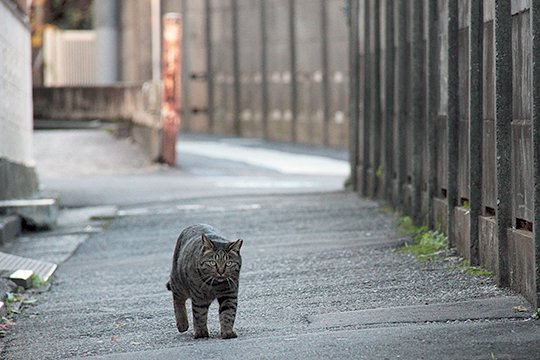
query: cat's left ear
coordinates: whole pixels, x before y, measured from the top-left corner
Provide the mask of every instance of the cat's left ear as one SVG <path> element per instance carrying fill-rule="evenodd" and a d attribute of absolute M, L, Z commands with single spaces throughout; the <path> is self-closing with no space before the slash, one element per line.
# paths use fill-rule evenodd
<path fill-rule="evenodd" d="M 202 242 L 203 244 L 203 248 L 204 252 L 211 251 L 215 250 L 215 247 L 212 241 L 203 233 L 201 237 Z"/>
<path fill-rule="evenodd" d="M 240 251 L 240 249 L 243 243 L 243 240 L 241 239 L 239 239 L 235 241 L 230 243 L 228 247 L 228 251 L 233 251 L 239 253 Z"/>

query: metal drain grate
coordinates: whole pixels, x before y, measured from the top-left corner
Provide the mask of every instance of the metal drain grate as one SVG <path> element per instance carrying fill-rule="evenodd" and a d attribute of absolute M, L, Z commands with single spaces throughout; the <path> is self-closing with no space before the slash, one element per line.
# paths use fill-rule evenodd
<path fill-rule="evenodd" d="M 0 270 L 10 273 L 14 272 L 18 270 L 31 270 L 38 275 L 42 280 L 47 281 L 53 274 L 57 268 L 57 264 L 23 257 L 0 252 Z"/>

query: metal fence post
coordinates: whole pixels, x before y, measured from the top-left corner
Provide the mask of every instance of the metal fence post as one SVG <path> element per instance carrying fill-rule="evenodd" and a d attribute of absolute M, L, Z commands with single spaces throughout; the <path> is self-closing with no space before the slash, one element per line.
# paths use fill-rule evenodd
<path fill-rule="evenodd" d="M 470 3 L 470 17 L 471 21 L 469 34 L 470 78 L 469 104 L 470 120 L 469 136 L 470 142 L 469 150 L 470 198 L 470 230 L 469 234 L 470 240 L 470 260 L 472 265 L 479 265 L 479 226 L 478 219 L 481 214 L 482 209 L 482 170 L 483 116 L 483 36 L 484 26 L 483 1 L 479 0 L 472 0 Z"/>
<path fill-rule="evenodd" d="M 181 52 L 182 36 L 182 20 L 181 15 L 174 13 L 169 13 L 164 15 L 163 24 L 163 50 L 162 81 L 163 85 L 161 110 L 162 130 L 160 161 L 172 166 L 176 166 L 176 144 L 177 134 L 180 127 L 180 123 L 181 81 L 181 62 L 182 56 Z"/>
<path fill-rule="evenodd" d="M 504 0 L 495 0 L 495 71 L 496 111 L 495 116 L 497 184 L 497 210 L 496 214 L 497 220 L 499 275 L 499 282 L 501 286 L 509 286 L 508 258 L 508 237 L 507 232 L 511 225 L 511 208 L 512 204 L 511 191 L 511 139 L 512 103 L 512 29 L 511 2 Z"/>
<path fill-rule="evenodd" d="M 448 162 L 447 166 L 448 170 L 447 208 L 448 212 L 448 227 L 447 231 L 449 246 L 452 247 L 455 245 L 455 220 L 454 209 L 457 205 L 458 195 L 458 167 L 459 155 L 458 151 L 459 141 L 459 84 L 458 53 L 459 49 L 458 42 L 458 1 L 448 1 L 448 118 L 447 122 Z"/>
<path fill-rule="evenodd" d="M 349 135 L 350 163 L 351 167 L 350 180 L 353 190 L 358 191 L 358 170 L 359 130 L 359 67 L 359 0 L 349 0 L 349 74 L 350 78 L 349 89 L 350 105 Z"/>
<path fill-rule="evenodd" d="M 534 184 L 534 224 L 533 228 L 535 256 L 536 303 L 534 307 L 540 307 L 540 0 L 531 0 L 531 22 L 532 44 L 532 127 L 533 149 L 534 166 L 533 170 Z"/>

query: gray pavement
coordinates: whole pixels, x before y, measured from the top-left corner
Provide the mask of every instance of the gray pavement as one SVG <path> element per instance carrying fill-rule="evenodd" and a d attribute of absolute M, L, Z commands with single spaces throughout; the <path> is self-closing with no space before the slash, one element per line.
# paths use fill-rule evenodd
<path fill-rule="evenodd" d="M 76 234 L 85 236 L 84 241 L 63 258 L 50 291 L 40 295 L 38 303 L 24 310 L 4 340 L 3 358 L 8 359 L 284 359 L 538 359 L 540 352 L 540 322 L 530 320 L 531 306 L 511 291 L 498 288 L 490 278 L 467 276 L 456 264 L 456 258 L 423 263 L 392 249 L 406 241 L 395 232 L 395 219 L 376 203 L 342 190 L 343 177 L 338 175 L 290 174 L 278 172 L 267 163 L 258 166 L 237 160 L 224 160 L 220 154 L 203 156 L 185 153 L 180 158 L 180 168 L 171 170 L 150 168 L 120 175 L 96 173 L 85 177 L 72 176 L 44 177 L 43 184 L 74 206 L 110 204 L 114 207 L 67 209 L 61 227 L 37 244 L 45 250 L 14 245 L 12 251 L 41 253 L 47 256 L 47 240 L 54 250 L 54 238 Z M 210 340 L 193 340 L 192 329 L 180 335 L 175 328 L 171 296 L 164 286 L 168 276 L 175 239 L 184 226 L 200 222 L 212 224 L 230 238 L 244 238 L 243 257 L 237 324 L 238 339 L 220 340 L 216 304 L 212 305 L 209 317 Z M 290 154 L 309 155 L 311 148 L 279 149 Z M 118 187 L 93 187 L 93 178 L 97 184 L 118 181 Z M 231 178 L 227 187 L 215 186 L 224 175 Z M 89 197 L 77 197 L 82 185 Z M 340 156 L 329 151 L 327 158 L 339 160 Z M 231 139 L 210 139 L 229 144 Z M 317 149 L 317 156 L 325 156 L 324 149 Z M 110 146 L 123 146 L 109 138 Z M 516 312 L 515 307 L 527 308 L 527 312 Z M 304 189 L 301 180 L 314 185 Z M 265 144 L 245 146 L 265 149 Z M 137 196 L 137 190 L 152 193 Z"/>

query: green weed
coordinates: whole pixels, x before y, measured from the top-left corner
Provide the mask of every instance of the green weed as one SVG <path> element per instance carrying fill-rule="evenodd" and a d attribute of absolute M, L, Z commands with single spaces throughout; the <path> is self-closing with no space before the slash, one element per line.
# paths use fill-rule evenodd
<path fill-rule="evenodd" d="M 48 281 L 44 281 L 38 274 L 34 273 L 31 278 L 32 284 L 32 288 L 39 288 L 44 286 L 48 284 Z"/>
<path fill-rule="evenodd" d="M 477 267 L 472 266 L 468 267 L 465 267 L 464 269 L 464 273 L 471 276 L 487 277 L 491 277 L 492 275 L 493 274 L 489 271 L 480 267 Z"/>
<path fill-rule="evenodd" d="M 427 226 L 415 226 L 412 222 L 411 218 L 407 216 L 399 218 L 398 223 L 398 231 L 403 235 L 410 236 L 413 241 L 413 245 L 407 245 L 400 249 L 400 252 L 414 254 L 420 261 L 428 261 L 433 259 L 437 253 L 447 248 L 448 246 L 447 240 L 444 234 L 438 231 L 428 230 Z"/>
<path fill-rule="evenodd" d="M 377 178 L 382 179 L 384 176 L 384 165 L 381 164 L 377 169 L 375 174 Z"/>
<path fill-rule="evenodd" d="M 410 236 L 415 242 L 417 237 L 421 236 L 421 235 L 429 230 L 426 226 L 417 226 L 413 224 L 412 219 L 408 216 L 403 216 L 398 219 L 398 223 L 397 225 L 399 233 L 404 236 Z"/>

